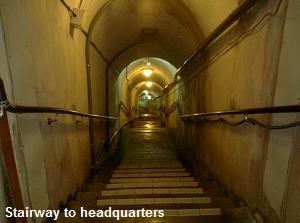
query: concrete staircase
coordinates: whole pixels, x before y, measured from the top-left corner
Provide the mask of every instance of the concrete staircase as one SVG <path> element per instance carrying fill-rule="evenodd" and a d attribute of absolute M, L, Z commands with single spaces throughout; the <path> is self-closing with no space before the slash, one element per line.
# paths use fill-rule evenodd
<path fill-rule="evenodd" d="M 78 211 L 76 218 L 65 218 L 61 216 L 58 222 L 83 222 L 87 223 L 106 222 L 183 222 L 196 223 L 244 222 L 237 220 L 230 220 L 226 213 L 239 207 L 233 197 L 226 193 L 213 178 L 206 176 L 194 176 L 190 170 L 182 165 L 178 160 L 166 129 L 160 127 L 158 122 L 150 121 L 138 121 L 130 128 L 124 130 L 121 137 L 120 150 L 121 158 L 118 164 L 104 167 L 86 186 L 85 191 L 77 193 L 75 201 L 69 201 L 68 208 Z M 118 219 L 114 217 L 109 218 L 99 217 L 81 218 L 78 214 L 83 210 L 110 210 L 138 210 L 140 217 L 136 218 L 127 217 Z M 163 210 L 163 218 L 159 211 Z M 135 216 L 138 212 L 134 212 Z"/>

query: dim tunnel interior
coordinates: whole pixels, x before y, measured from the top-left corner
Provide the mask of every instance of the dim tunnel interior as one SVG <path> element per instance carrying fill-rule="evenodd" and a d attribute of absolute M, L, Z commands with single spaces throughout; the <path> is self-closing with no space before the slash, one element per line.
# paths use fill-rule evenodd
<path fill-rule="evenodd" d="M 49 222 L 69 223 L 74 222 L 220 222 L 236 223 L 240 222 L 295 223 L 299 221 L 300 205 L 300 133 L 299 129 L 300 95 L 300 69 L 298 61 L 300 57 L 300 0 L 229 0 L 225 1 L 175 0 L 0 0 L 0 222 L 34 223 Z M 9 216 L 6 206 L 22 210 L 60 210 L 60 216 Z M 104 210 L 127 210 L 126 216 L 104 216 Z M 64 215 L 66 208 L 75 212 L 76 216 L 72 217 Z"/>

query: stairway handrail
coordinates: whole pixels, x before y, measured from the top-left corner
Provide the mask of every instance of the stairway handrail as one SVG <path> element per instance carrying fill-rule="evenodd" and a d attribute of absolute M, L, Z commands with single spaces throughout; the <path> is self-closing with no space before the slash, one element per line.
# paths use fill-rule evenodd
<path fill-rule="evenodd" d="M 119 134 L 123 128 L 131 123 L 140 117 L 140 115 L 138 115 L 133 118 L 122 124 L 114 133 L 111 137 L 109 141 L 109 144 L 112 145 L 112 144 L 115 139 Z"/>
<path fill-rule="evenodd" d="M 175 112 L 178 106 L 178 102 L 176 101 L 174 101 L 170 107 L 165 111 L 165 113 L 167 116 L 174 112 L 174 110 Z"/>
<path fill-rule="evenodd" d="M 138 109 L 133 105 L 131 107 L 131 111 L 135 112 L 133 113 L 138 113 Z"/>
<path fill-rule="evenodd" d="M 3 81 L 0 77 L 0 110 L 1 108 L 0 118 L 6 112 L 21 114 L 26 113 L 38 114 L 41 113 L 46 113 L 63 114 L 91 118 L 109 120 L 114 121 L 118 119 L 118 117 L 100 115 L 81 112 L 74 110 L 62 108 L 54 107 L 33 106 L 21 106 L 13 104 L 10 103 L 7 98 L 6 92 L 4 86 Z"/>
<path fill-rule="evenodd" d="M 295 113 L 300 112 L 300 105 L 285 105 L 287 106 L 283 106 L 263 107 L 251 108 L 241 109 L 229 110 L 201 113 L 197 113 L 186 115 L 179 116 L 180 118 L 185 119 L 203 117 L 221 115 L 240 115 L 259 114 L 264 114 L 283 113 Z"/>
<path fill-rule="evenodd" d="M 131 113 L 131 109 L 128 108 L 123 101 L 120 101 L 119 103 L 119 107 L 120 111 L 121 111 L 128 117 L 129 117 Z"/>
<path fill-rule="evenodd" d="M 273 125 L 265 124 L 261 122 L 256 119 L 248 117 L 248 115 L 259 114 L 267 114 L 290 113 L 300 113 L 300 105 L 286 105 L 288 106 L 283 106 L 263 107 L 255 108 L 239 109 L 233 110 L 221 111 L 202 113 L 197 113 L 186 115 L 179 116 L 183 121 L 187 121 L 200 122 L 198 121 L 207 122 L 221 122 L 233 126 L 237 126 L 247 122 L 261 127 L 267 129 L 284 129 L 294 127 L 300 125 L 300 121 L 295 121 L 295 122 L 278 125 Z M 243 119 L 234 122 L 224 118 L 221 116 L 227 116 L 230 115 L 244 115 Z M 217 119 L 212 119 L 208 117 L 214 117 L 217 116 Z"/>
<path fill-rule="evenodd" d="M 5 110 L 8 112 L 13 113 L 23 114 L 24 113 L 37 113 L 35 114 L 43 113 L 47 113 L 62 114 L 78 116 L 83 117 L 99 119 L 113 120 L 117 120 L 118 118 L 119 117 L 107 116 L 106 116 L 95 114 L 81 112 L 74 110 L 67 109 L 54 107 L 50 107 L 30 106 L 22 106 L 14 105 L 10 104 Z"/>

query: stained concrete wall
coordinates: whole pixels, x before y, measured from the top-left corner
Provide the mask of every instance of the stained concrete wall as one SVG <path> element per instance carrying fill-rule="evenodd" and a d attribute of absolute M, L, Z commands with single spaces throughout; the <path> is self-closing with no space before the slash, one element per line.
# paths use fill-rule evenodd
<path fill-rule="evenodd" d="M 299 56 L 291 52 L 300 52 L 292 48 L 296 46 L 296 42 L 299 38 L 295 27 L 285 31 L 284 43 L 289 42 L 283 45 L 283 52 L 281 52 L 287 2 L 283 0 L 279 11 L 275 16 L 270 16 L 257 26 L 254 32 L 248 35 L 247 30 L 254 26 L 266 13 L 275 11 L 279 1 L 267 1 L 247 16 L 242 19 L 224 35 L 213 44 L 209 51 L 209 58 L 202 58 L 201 63 L 191 70 L 199 69 L 198 75 L 183 87 L 179 89 L 180 93 L 179 99 L 183 114 L 235 109 L 253 107 L 259 107 L 299 103 L 299 74 L 297 66 L 290 66 L 291 61 L 295 61 Z M 258 209 L 269 222 L 277 222 L 281 217 L 281 205 L 286 185 L 290 153 L 293 146 L 291 142 L 295 141 L 294 129 L 274 132 L 247 124 L 237 127 L 232 127 L 218 123 L 205 123 L 191 124 L 179 122 L 178 124 L 182 135 L 190 149 L 189 153 L 194 157 L 194 162 L 196 166 L 204 161 L 226 186 L 245 201 L 253 211 Z M 295 116 L 283 118 L 274 115 L 273 122 L 275 123 L 295 120 Z M 270 123 L 272 117 L 268 115 L 254 116 L 263 123 Z M 234 47 L 214 60 L 214 56 L 220 53 L 229 42 Z M 234 40 L 242 36 L 246 34 L 246 38 L 234 45 Z M 230 120 L 234 121 L 241 120 L 243 116 L 237 117 L 229 116 Z M 183 74 L 183 82 L 192 72 L 187 71 L 186 78 Z M 287 24 L 300 24 L 288 20 Z M 203 69 L 208 63 L 212 63 L 207 68 Z"/>
<path fill-rule="evenodd" d="M 35 0 L 1 0 L 1 15 L 5 34 L 6 46 L 2 46 L 7 52 L 7 62 L 0 61 L 8 67 L 0 76 L 4 79 L 10 101 L 20 105 L 53 106 L 78 110 L 84 112 L 88 112 L 87 97 L 87 88 L 85 54 L 85 37 L 79 30 L 70 28 L 70 16 L 68 12 L 59 1 Z M 65 202 L 70 194 L 75 192 L 87 177 L 90 164 L 90 150 L 87 120 L 68 116 L 59 116 L 59 121 L 48 125 L 47 118 L 55 119 L 55 115 L 44 115 L 10 115 L 9 118 L 14 147 L 26 206 L 39 209 L 48 208 L 56 208 L 60 202 Z M 94 112 L 103 113 L 103 87 L 105 83 L 100 82 L 102 76 L 97 76 L 103 69 L 103 64 L 94 50 L 92 50 L 92 82 L 92 92 L 99 100 L 93 100 Z M 97 137 L 101 138 L 102 133 L 97 130 Z M 76 120 L 83 121 L 75 125 Z M 97 88 L 97 82 L 101 83 Z"/>
<path fill-rule="evenodd" d="M 295 222 L 299 221 L 299 215 L 297 216 L 296 211 L 300 209 L 300 205 L 293 204 L 286 210 L 286 205 L 287 194 L 298 193 L 296 188 L 288 184 L 290 182 L 294 182 L 299 179 L 296 174 L 291 174 L 292 165 L 299 165 L 299 163 L 295 156 L 297 152 L 300 141 L 298 133 L 299 131 L 299 127 L 280 131 L 272 131 L 270 134 L 270 139 L 268 149 L 266 168 L 264 178 L 264 191 L 266 198 L 276 212 L 282 219 L 286 218 L 286 222 Z M 300 70 L 298 58 L 300 58 L 300 34 L 299 30 L 300 20 L 300 0 L 290 0 L 288 8 L 284 31 L 283 41 L 278 73 L 274 104 L 274 105 L 300 104 L 300 91 L 299 87 L 300 79 Z M 286 123 L 299 121 L 299 114 L 285 114 L 283 115 L 274 115 L 272 121 L 274 123 Z M 290 191 L 288 190 L 288 186 L 290 186 Z"/>
<path fill-rule="evenodd" d="M 91 50 L 91 87 L 92 95 L 93 113 L 96 114 L 106 115 L 106 108 L 105 110 L 106 102 L 106 92 L 105 88 L 106 82 L 106 63 L 100 55 L 96 51 L 94 47 L 92 47 Z M 105 125 L 106 127 L 106 121 L 104 120 L 94 120 L 94 125 L 95 147 L 96 151 L 99 147 L 101 140 L 105 139 L 107 135 Z"/>

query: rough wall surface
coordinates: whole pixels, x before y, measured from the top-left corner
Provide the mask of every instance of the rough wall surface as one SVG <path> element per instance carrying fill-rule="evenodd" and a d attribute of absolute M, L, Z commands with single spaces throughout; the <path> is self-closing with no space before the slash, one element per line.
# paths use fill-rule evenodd
<path fill-rule="evenodd" d="M 105 105 L 106 107 L 106 91 L 105 87 L 106 83 L 106 64 L 94 48 L 91 48 L 91 85 L 92 95 L 93 113 L 96 114 L 107 115 L 106 112 Z M 94 127 L 95 145 L 95 149 L 99 148 L 100 141 L 104 139 L 106 136 L 106 130 L 105 126 L 106 124 L 104 120 L 94 120 Z"/>
<path fill-rule="evenodd" d="M 287 1 L 282 1 L 280 9 L 275 16 L 269 16 L 260 23 L 253 32 L 246 32 L 253 27 L 267 12 L 275 12 L 279 1 L 268 1 L 244 18 L 217 41 L 209 50 L 210 59 L 204 58 L 198 66 L 200 74 L 183 87 L 179 87 L 180 94 L 179 99 L 183 114 L 255 107 L 292 104 L 299 103 L 299 90 L 298 86 L 299 80 L 299 72 L 292 73 L 283 67 L 278 71 L 284 27 Z M 191 124 L 179 122 L 180 131 L 186 140 L 196 163 L 204 161 L 228 188 L 244 200 L 253 210 L 259 209 L 262 214 L 271 216 L 268 222 L 277 222 L 281 217 L 280 208 L 282 204 L 289 155 L 292 148 L 291 142 L 295 139 L 295 135 L 287 136 L 291 130 L 285 130 L 274 133 L 255 126 L 247 125 L 232 127 L 220 123 L 200 124 Z M 266 115 L 262 116 L 252 116 L 265 123 L 270 123 L 271 116 Z M 266 213 L 262 204 L 265 197 L 268 201 L 270 213 Z M 244 117 L 227 117 L 234 121 L 239 120 Z M 207 69 L 201 70 L 203 65 L 211 63 Z M 239 41 L 233 42 L 246 34 L 247 37 Z M 286 121 L 275 117 L 274 122 L 278 124 L 278 120 Z M 230 50 L 226 51 L 225 46 L 229 46 Z M 279 80 L 281 78 L 289 79 L 287 81 Z M 278 138 L 287 140 L 278 142 Z M 215 60 L 215 55 L 222 55 Z M 289 73 L 288 77 L 282 73 Z M 220 53 L 224 49 L 225 54 Z M 290 100 L 292 95 L 294 100 Z M 280 101 L 275 99 L 280 97 Z M 300 58 L 296 56 L 292 58 Z M 267 168 L 265 173 L 266 164 Z"/>
<path fill-rule="evenodd" d="M 85 36 L 78 30 L 70 28 L 70 16 L 68 12 L 59 1 L 37 0 L 11 0 L 7 1 L 3 0 L 1 4 L 1 13 L 6 39 L 6 46 L 8 54 L 8 64 L 10 69 L 0 75 L 4 78 L 10 101 L 19 105 L 53 106 L 79 110 L 84 112 L 88 112 L 85 54 Z M 61 201 L 65 202 L 69 194 L 74 192 L 87 177 L 90 163 L 90 152 L 87 120 L 68 116 L 59 116 L 58 122 L 47 125 L 47 118 L 55 119 L 55 115 L 10 115 L 9 117 L 14 144 L 23 191 L 27 206 L 41 209 L 50 207 L 55 209 Z M 93 70 L 92 76 L 93 84 L 93 95 L 97 95 L 99 102 L 94 101 L 94 112 L 102 113 L 103 88 L 96 88 L 99 78 L 96 73 L 102 71 L 103 65 L 92 50 L 93 66 L 98 68 Z M 81 121 L 79 125 L 75 125 L 76 120 Z"/>
<path fill-rule="evenodd" d="M 286 218 L 286 222 L 299 222 L 299 215 L 296 214 L 300 206 L 295 204 L 300 201 L 294 198 L 298 193 L 296 187 L 299 177 L 296 173 L 297 166 L 299 166 L 299 128 L 292 128 L 287 130 L 277 131 L 272 131 L 270 135 L 265 175 L 264 176 L 264 191 L 267 199 L 276 212 L 282 219 Z M 300 92 L 299 88 L 300 78 L 300 71 L 298 58 L 300 57 L 300 33 L 298 27 L 300 23 L 300 0 L 290 0 L 288 7 L 283 39 L 282 49 L 278 73 L 274 104 L 277 105 L 300 104 Z M 299 114 L 284 114 L 282 115 L 274 115 L 272 123 L 287 123 L 299 120 Z M 286 197 L 289 193 L 289 198 Z M 288 198 L 288 205 L 286 203 Z"/>

